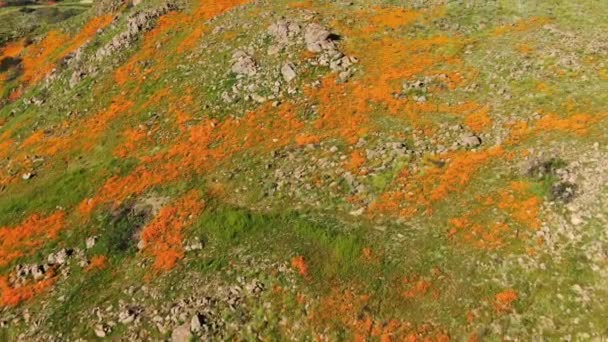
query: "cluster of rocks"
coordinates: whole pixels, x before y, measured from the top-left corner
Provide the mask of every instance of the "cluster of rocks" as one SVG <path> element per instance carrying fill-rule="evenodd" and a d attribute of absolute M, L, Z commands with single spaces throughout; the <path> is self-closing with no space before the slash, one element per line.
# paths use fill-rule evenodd
<path fill-rule="evenodd" d="M 140 326 L 142 322 L 141 318 L 144 311 L 142 306 L 135 304 L 127 304 L 121 299 L 118 304 L 118 310 L 114 310 L 114 306 L 110 306 L 104 310 L 98 307 L 93 309 L 92 313 L 99 323 L 95 324 L 93 328 L 95 335 L 101 338 L 105 337 L 111 333 L 116 324 Z M 115 320 L 109 319 L 109 316 L 114 316 Z M 114 313 L 118 311 L 118 315 Z"/>
<path fill-rule="evenodd" d="M 256 62 L 252 56 L 242 50 L 238 50 L 233 54 L 231 59 L 232 63 L 231 67 L 231 71 L 241 77 L 246 76 L 252 76 L 256 75 L 258 67 Z"/>
<path fill-rule="evenodd" d="M 15 266 L 14 271 L 9 278 L 9 283 L 14 287 L 19 287 L 24 285 L 31 280 L 38 281 L 54 275 L 54 272 L 60 271 L 62 275 L 67 275 L 69 272 L 69 268 L 65 267 L 70 260 L 72 259 L 76 260 L 81 267 L 86 267 L 89 263 L 83 250 L 78 248 L 73 249 L 63 248 L 56 252 L 49 254 L 45 263 L 39 264 L 19 264 Z"/>
<path fill-rule="evenodd" d="M 91 310 L 91 316 L 96 318 L 91 324 L 91 328 L 97 337 L 101 338 L 109 336 L 118 325 L 122 326 L 125 336 L 130 336 L 135 340 L 147 339 L 149 332 L 145 332 L 145 326 L 153 326 L 163 335 L 170 334 L 171 341 L 180 342 L 190 341 L 194 336 L 204 340 L 210 340 L 220 338 L 225 335 L 227 324 L 224 319 L 228 312 L 234 312 L 248 311 L 244 304 L 246 298 L 257 298 L 265 289 L 265 285 L 255 279 L 248 282 L 239 276 L 236 284 L 211 288 L 199 289 L 195 293 L 171 302 L 161 302 L 158 307 L 148 302 L 148 299 L 155 297 L 154 292 L 144 286 L 137 289 L 131 288 L 125 292 L 131 299 L 119 301 L 117 306 L 111 305 L 104 308 L 96 307 Z"/>
<path fill-rule="evenodd" d="M 136 12 L 130 15 L 127 21 L 127 29 L 115 36 L 112 40 L 102 47 L 98 49 L 95 55 L 95 60 L 100 61 L 106 57 L 112 55 L 117 52 L 125 49 L 131 46 L 139 37 L 142 32 L 148 31 L 154 27 L 155 20 L 161 16 L 173 10 L 179 9 L 174 2 L 166 2 L 160 6 L 148 10 Z"/>
<path fill-rule="evenodd" d="M 268 48 L 268 55 L 274 55 L 279 53 L 285 49 L 298 43 L 299 43 L 299 39 L 302 29 L 300 24 L 296 22 L 283 19 L 276 22 L 269 26 L 267 30 L 267 34 L 273 38 L 276 44 L 272 45 Z"/>
<path fill-rule="evenodd" d="M 338 81 L 345 82 L 354 74 L 354 66 L 358 62 L 357 58 L 345 55 L 339 51 L 337 41 L 339 37 L 317 23 L 309 23 L 305 25 L 295 20 L 281 19 L 269 26 L 266 32 L 267 36 L 271 37 L 274 43 L 268 47 L 267 54 L 269 58 L 280 58 L 279 67 L 270 69 L 264 67 L 256 57 L 260 55 L 260 45 L 253 45 L 236 50 L 232 55 L 230 61 L 230 72 L 236 75 L 237 82 L 231 89 L 223 92 L 221 97 L 225 104 L 235 103 L 242 99 L 262 103 L 273 100 L 278 103 L 279 99 L 286 95 L 293 95 L 297 93 L 297 82 L 300 70 L 306 69 L 310 66 L 321 66 L 329 68 L 332 72 L 339 73 Z M 303 46 L 308 51 L 314 54 L 314 57 L 304 61 L 293 57 L 294 53 Z M 258 94 L 262 92 L 271 94 L 264 97 Z M 283 56 L 283 51 L 288 56 Z"/>
<path fill-rule="evenodd" d="M 66 277 L 69 275 L 69 263 L 73 261 L 80 267 L 87 267 L 90 263 L 83 249 L 77 247 L 75 248 L 63 248 L 51 253 L 47 256 L 46 261 L 42 263 L 24 264 L 19 264 L 15 266 L 13 272 L 11 272 L 8 279 L 11 286 L 17 288 L 23 286 L 32 281 L 36 282 L 47 278 L 56 276 L 58 273 Z M 94 248 L 98 237 L 94 236 L 86 239 L 85 245 L 86 249 Z"/>
<path fill-rule="evenodd" d="M 443 155 L 449 152 L 462 149 L 473 150 L 481 146 L 485 140 L 490 139 L 490 134 L 488 133 L 481 135 L 475 133 L 460 124 L 450 125 L 444 123 L 439 125 L 439 129 L 436 135 L 429 137 L 420 130 L 414 130 L 412 133 L 413 144 L 415 157 L 419 157 L 425 154 L 438 155 Z"/>
<path fill-rule="evenodd" d="M 329 67 L 331 71 L 339 73 L 339 81 L 345 82 L 353 75 L 354 71 L 352 67 L 358 62 L 358 58 L 351 56 L 345 56 L 338 48 L 336 42 L 339 38 L 339 36 L 330 32 L 328 29 L 316 23 L 312 23 L 307 25 L 304 31 L 304 38 L 306 45 L 306 49 L 310 52 L 319 54 L 314 61 L 309 62 L 312 65 L 317 65 Z"/>

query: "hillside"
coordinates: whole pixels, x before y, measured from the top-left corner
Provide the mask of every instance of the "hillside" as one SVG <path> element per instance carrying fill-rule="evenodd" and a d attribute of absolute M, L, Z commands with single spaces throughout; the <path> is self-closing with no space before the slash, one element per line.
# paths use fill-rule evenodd
<path fill-rule="evenodd" d="M 0 4 L 0 341 L 122 340 L 127 341 L 251 340 L 390 341 L 600 340 L 608 337 L 608 102 L 608 1 L 580 1 L 268 0 L 4 1 Z"/>

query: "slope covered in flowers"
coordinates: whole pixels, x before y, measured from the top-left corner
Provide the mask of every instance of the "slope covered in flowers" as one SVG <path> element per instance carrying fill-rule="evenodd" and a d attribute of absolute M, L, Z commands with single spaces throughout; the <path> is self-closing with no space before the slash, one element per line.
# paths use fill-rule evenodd
<path fill-rule="evenodd" d="M 40 336 L 164 338 L 185 325 L 189 333 L 208 339 L 277 339 L 446 341 L 546 337 L 599 338 L 604 331 L 606 270 L 605 189 L 607 97 L 603 61 L 608 48 L 593 37 L 607 31 L 597 20 L 608 11 L 602 4 L 594 11 L 559 2 L 556 12 L 545 6 L 432 4 L 419 7 L 372 1 L 352 5 L 327 1 L 294 1 L 194 0 L 181 3 L 150 1 L 135 5 L 129 2 L 90 12 L 71 23 L 78 28 L 58 25 L 38 38 L 25 37 L 1 47 L 0 91 L 3 97 L 0 118 L 0 313 L 14 320 L 6 335 Z M 201 308 L 169 309 L 201 289 L 227 303 L 225 311 L 210 313 Z M 33 328 L 19 321 L 29 307 L 44 324 Z M 320 48 L 310 48 L 311 30 L 328 29 Z M 197 328 L 194 313 L 207 317 L 208 329 Z M 590 18 L 581 22 L 565 14 L 575 10 Z M 66 251 L 67 261 L 57 261 L 56 253 Z M 251 278 L 263 284 L 249 290 Z"/>

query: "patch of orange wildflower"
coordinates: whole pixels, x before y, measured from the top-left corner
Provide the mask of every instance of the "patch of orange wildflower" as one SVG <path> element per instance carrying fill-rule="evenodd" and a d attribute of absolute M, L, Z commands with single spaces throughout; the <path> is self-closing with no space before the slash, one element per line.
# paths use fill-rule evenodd
<path fill-rule="evenodd" d="M 199 191 L 191 190 L 172 204 L 162 208 L 157 216 L 141 231 L 141 238 L 145 243 L 145 251 L 151 254 L 155 258 L 154 269 L 161 271 L 166 271 L 171 269 L 176 265 L 177 261 L 184 257 L 183 242 L 183 230 L 189 225 L 193 223 L 195 218 L 205 209 Z"/>
<path fill-rule="evenodd" d="M 519 143 L 523 140 L 536 136 L 541 132 L 557 132 L 561 133 L 574 134 L 579 136 L 583 136 L 589 133 L 590 128 L 596 123 L 606 118 L 606 113 L 598 113 L 594 115 L 580 113 L 562 117 L 550 113 L 543 115 L 540 119 L 533 121 L 519 121 L 509 125 L 510 131 L 508 142 L 511 144 L 515 144 Z"/>
<path fill-rule="evenodd" d="M 432 205 L 445 199 L 449 194 L 460 191 L 468 185 L 475 173 L 495 158 L 504 155 L 504 150 L 500 147 L 494 147 L 489 149 L 480 151 L 458 151 L 449 153 L 446 159 L 450 160 L 447 165 L 435 162 L 416 175 L 411 175 L 407 167 L 396 177 L 392 188 L 398 190 L 390 190 L 380 196 L 370 207 L 370 213 L 390 213 L 405 217 L 413 217 L 421 208 L 430 213 Z"/>
<path fill-rule="evenodd" d="M 503 291 L 496 294 L 494 304 L 495 310 L 499 313 L 506 313 L 511 311 L 513 302 L 515 302 L 519 297 L 518 293 L 512 289 L 507 290 Z"/>
<path fill-rule="evenodd" d="M 148 137 L 148 132 L 140 127 L 136 128 L 130 128 L 124 131 L 123 134 L 124 140 L 123 144 L 119 145 L 114 152 L 114 155 L 119 157 L 124 158 L 130 155 L 135 151 L 137 146 Z"/>
<path fill-rule="evenodd" d="M 39 130 L 34 133 L 24 140 L 21 145 L 23 148 L 38 144 L 44 139 L 45 135 L 44 131 L 43 130 Z"/>
<path fill-rule="evenodd" d="M 460 64 L 460 60 L 449 53 L 440 53 L 439 47 L 463 44 L 460 40 L 439 36 L 424 39 L 405 41 L 401 38 L 387 37 L 372 39 L 363 35 L 345 48 L 356 50 L 363 49 L 369 52 L 360 58 L 360 64 L 365 70 L 363 77 L 353 79 L 346 83 L 337 83 L 335 75 L 329 75 L 323 79 L 320 87 L 306 89 L 304 94 L 318 102 L 319 117 L 314 123 L 314 127 L 325 136 L 340 137 L 350 144 L 354 144 L 374 126 L 371 117 L 376 108 L 384 108 L 389 114 L 409 119 L 410 123 L 416 127 L 423 127 L 431 122 L 419 114 L 424 113 L 431 113 L 450 106 L 433 103 L 420 103 L 396 98 L 392 95 L 401 91 L 403 81 L 424 75 L 444 74 L 450 88 L 463 81 L 457 73 L 445 71 L 445 65 Z"/>
<path fill-rule="evenodd" d="M 49 241 L 56 238 L 58 234 L 64 227 L 65 212 L 59 211 L 45 217 L 35 214 L 23 221 L 20 225 L 12 227 L 0 227 L 0 267 L 6 266 L 13 261 L 23 256 L 35 253 L 37 249 Z"/>
<path fill-rule="evenodd" d="M 473 244 L 476 248 L 487 249 L 500 248 L 514 238 L 521 239 L 530 237 L 530 229 L 535 230 L 540 227 L 540 218 L 541 198 L 530 193 L 530 184 L 525 182 L 513 182 L 508 186 L 486 197 L 478 198 L 479 206 L 460 217 L 448 220 L 451 228 L 448 235 L 452 238 L 457 237 L 462 240 Z M 506 222 L 498 222 L 484 223 L 484 214 L 491 213 L 491 217 L 496 217 L 496 209 L 505 216 Z M 519 226 L 523 229 L 514 229 Z"/>
<path fill-rule="evenodd" d="M 319 143 L 321 139 L 317 136 L 316 135 L 300 134 L 295 137 L 295 141 L 298 146 L 303 146 L 311 144 L 315 144 Z"/>
<path fill-rule="evenodd" d="M 541 223 L 539 217 L 541 203 L 541 199 L 537 196 L 530 194 L 531 183 L 521 182 L 512 182 L 508 188 L 499 192 L 499 198 L 498 207 L 506 211 L 519 223 L 527 227 L 535 229 L 540 228 Z M 526 199 L 519 199 L 523 197 Z"/>
<path fill-rule="evenodd" d="M 412 299 L 421 297 L 427 294 L 429 290 L 431 287 L 431 283 L 423 279 L 421 279 L 411 284 L 409 288 L 403 293 L 403 296 L 408 299 Z"/>
<path fill-rule="evenodd" d="M 55 280 L 52 276 L 32 284 L 28 284 L 15 288 L 10 286 L 7 277 L 3 276 L 0 279 L 0 306 L 14 307 L 25 301 L 29 300 L 35 296 L 41 293 L 51 286 L 52 286 Z"/>
<path fill-rule="evenodd" d="M 374 255 L 373 251 L 370 247 L 366 247 L 362 249 L 362 256 L 364 260 L 369 261 L 373 260 L 374 259 Z"/>
<path fill-rule="evenodd" d="M 77 35 L 71 38 L 67 35 L 57 30 L 50 31 L 46 37 L 39 42 L 28 47 L 24 53 L 22 62 L 23 70 L 22 81 L 27 85 L 37 83 L 49 74 L 59 60 L 80 47 L 93 37 L 95 36 L 98 30 L 104 28 L 112 22 L 112 14 L 102 16 L 93 18 L 81 29 Z"/>
<path fill-rule="evenodd" d="M 141 158 L 142 164 L 135 169 L 131 174 L 123 177 L 115 176 L 110 178 L 102 187 L 96 196 L 81 203 L 78 210 L 83 214 L 88 216 L 96 206 L 103 203 L 111 202 L 118 204 L 131 195 L 139 194 L 153 186 L 175 181 L 187 175 L 204 174 L 214 169 L 218 164 L 237 153 L 247 150 L 265 151 L 286 146 L 292 143 L 294 137 L 305 125 L 297 119 L 294 106 L 286 103 L 277 108 L 273 108 L 271 104 L 266 105 L 254 112 L 250 112 L 242 118 L 231 118 L 221 122 L 214 120 L 207 120 L 189 128 L 189 133 L 179 137 L 167 150 L 152 156 Z"/>
<path fill-rule="evenodd" d="M 105 133 L 108 126 L 112 121 L 122 116 L 126 116 L 128 111 L 133 107 L 134 103 L 126 100 L 121 97 L 116 97 L 108 107 L 96 114 L 86 118 L 84 121 L 78 122 L 78 125 L 74 125 L 71 135 L 56 137 L 49 137 L 45 142 L 37 151 L 41 154 L 51 156 L 63 151 L 73 151 L 75 145 L 79 148 L 88 151 L 95 147 L 100 137 Z"/>
<path fill-rule="evenodd" d="M 26 84 L 31 84 L 36 83 L 49 74 L 54 66 L 54 54 L 65 45 L 69 39 L 68 36 L 58 31 L 50 31 L 47 36 L 38 43 L 33 45 L 28 48 L 22 60 L 23 70 L 22 80 Z"/>
<path fill-rule="evenodd" d="M 484 249 L 491 249 L 498 248 L 504 245 L 504 236 L 512 232 L 509 226 L 503 223 L 495 223 L 484 225 L 473 222 L 469 214 L 459 218 L 450 219 L 449 222 L 451 227 L 449 236 L 452 237 L 460 233 L 460 238 L 466 241 L 474 244 L 477 248 Z"/>
<path fill-rule="evenodd" d="M 292 258 L 291 263 L 292 267 L 296 270 L 297 270 L 299 274 L 303 277 L 307 278 L 309 275 L 309 268 L 303 256 L 296 256 Z"/>
<path fill-rule="evenodd" d="M 9 57 L 13 58 L 17 57 L 21 54 L 25 47 L 25 43 L 24 40 L 19 40 L 17 41 L 11 42 L 5 45 L 1 48 L 0 49 L 0 60 Z"/>
<path fill-rule="evenodd" d="M 483 131 L 486 128 L 492 124 L 492 120 L 489 114 L 489 108 L 487 107 L 466 117 L 464 123 L 473 131 L 478 133 Z"/>
<path fill-rule="evenodd" d="M 173 53 L 174 49 L 158 49 L 157 46 L 168 45 L 173 37 L 182 32 L 191 32 L 177 45 L 176 52 L 183 53 L 192 50 L 208 29 L 203 22 L 216 17 L 236 7 L 250 2 L 250 0 L 225 0 L 211 1 L 199 0 L 193 12 L 189 13 L 172 11 L 159 18 L 156 27 L 145 34 L 143 45 L 126 63 L 115 71 L 115 80 L 119 85 L 123 85 L 130 81 L 139 79 L 153 73 L 157 75 L 168 67 L 163 62 Z M 144 69 L 140 66 L 144 62 L 154 62 Z"/>
<path fill-rule="evenodd" d="M 437 341 L 446 342 L 450 340 L 448 335 L 440 329 L 430 324 L 423 324 L 416 326 L 410 322 L 396 319 L 381 319 L 374 317 L 370 310 L 364 309 L 372 307 L 370 295 L 358 295 L 352 290 L 339 290 L 334 288 L 329 295 L 322 298 L 319 305 L 309 314 L 309 319 L 320 331 L 338 325 L 341 329 L 345 329 L 351 336 L 351 340 L 358 341 L 374 340 L 387 341 L 399 340 L 410 341 Z"/>
<path fill-rule="evenodd" d="M 526 55 L 530 54 L 533 50 L 533 48 L 528 44 L 522 43 L 524 44 L 518 44 L 516 47 L 517 51 L 521 53 L 522 54 Z"/>
<path fill-rule="evenodd" d="M 95 270 L 101 270 L 106 268 L 107 266 L 107 257 L 104 255 L 97 255 L 92 258 L 89 265 L 85 268 L 85 271 L 88 272 Z"/>
<path fill-rule="evenodd" d="M 376 32 L 381 28 L 388 28 L 395 29 L 412 24 L 414 22 L 421 16 L 421 13 L 416 11 L 406 9 L 398 7 L 375 7 L 371 9 L 359 11 L 354 15 L 367 21 L 367 26 L 362 30 L 368 34 Z"/>
<path fill-rule="evenodd" d="M 551 21 L 547 18 L 534 17 L 530 18 L 522 19 L 513 24 L 505 25 L 493 29 L 492 34 L 494 36 L 502 36 L 511 33 L 516 33 L 528 31 L 542 26 Z"/>
<path fill-rule="evenodd" d="M 566 118 L 562 118 L 554 114 L 548 114 L 541 117 L 536 123 L 535 128 L 542 131 L 552 131 L 571 132 L 580 135 L 586 134 L 590 125 L 596 121 L 596 118 L 587 114 L 575 114 Z"/>
<path fill-rule="evenodd" d="M 306 1 L 294 2 L 293 2 L 289 4 L 288 5 L 289 8 L 298 9 L 310 9 L 314 7 L 313 2 L 310 0 L 304 0 Z"/>
<path fill-rule="evenodd" d="M 111 24 L 113 20 L 113 14 L 108 14 L 92 18 L 81 30 L 79 30 L 78 34 L 71 38 L 67 46 L 66 51 L 67 53 L 64 52 L 64 55 L 73 51 L 84 45 L 86 43 L 93 37 L 96 35 L 99 30 L 104 28 Z"/>
<path fill-rule="evenodd" d="M 7 138 L 0 142 L 0 158 L 3 158 L 7 156 L 10 152 L 14 144 L 14 141 L 11 139 Z"/>
<path fill-rule="evenodd" d="M 345 167 L 348 170 L 355 173 L 359 173 L 360 172 L 360 168 L 365 164 L 366 160 L 366 158 L 360 150 L 356 150 L 351 153 L 349 160 L 346 162 Z"/>

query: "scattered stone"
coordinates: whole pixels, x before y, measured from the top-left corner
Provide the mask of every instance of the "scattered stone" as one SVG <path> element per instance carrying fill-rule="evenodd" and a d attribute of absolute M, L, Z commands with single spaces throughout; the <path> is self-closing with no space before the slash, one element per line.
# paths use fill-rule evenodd
<path fill-rule="evenodd" d="M 190 330 L 190 324 L 186 323 L 185 323 L 173 329 L 171 336 L 171 342 L 189 342 L 193 336 Z"/>
<path fill-rule="evenodd" d="M 268 34 L 276 39 L 279 43 L 284 45 L 289 43 L 291 39 L 298 35 L 301 31 L 300 25 L 296 23 L 284 20 L 280 20 L 269 27 L 267 31 Z"/>
<path fill-rule="evenodd" d="M 191 318 L 190 325 L 190 331 L 193 332 L 199 332 L 202 328 L 205 323 L 205 318 L 202 314 L 198 313 L 197 313 Z"/>
<path fill-rule="evenodd" d="M 103 338 L 107 336 L 107 335 L 110 331 L 110 327 L 104 324 L 96 324 L 94 328 L 95 335 L 100 338 Z"/>
<path fill-rule="evenodd" d="M 60 265 L 60 266 L 66 263 L 69 257 L 73 256 L 73 250 L 71 249 L 65 249 L 65 248 L 55 253 L 51 253 L 47 258 L 47 260 L 48 264 L 53 265 Z"/>
<path fill-rule="evenodd" d="M 141 250 L 145 249 L 146 245 L 146 242 L 142 239 L 141 238 L 138 242 L 137 247 L 137 249 L 141 251 Z"/>
<path fill-rule="evenodd" d="M 297 76 L 294 65 L 292 63 L 288 62 L 283 65 L 281 69 L 281 73 L 283 77 L 286 82 L 290 82 L 296 78 Z"/>
<path fill-rule="evenodd" d="M 257 65 L 255 60 L 249 55 L 243 51 L 239 50 L 234 53 L 232 57 L 232 62 L 231 71 L 237 75 L 254 76 L 257 72 Z"/>
<path fill-rule="evenodd" d="M 151 30 L 154 26 L 156 19 L 172 10 L 178 9 L 173 3 L 166 2 L 161 6 L 145 11 L 138 11 L 132 14 L 128 19 L 127 30 L 122 32 L 115 36 L 112 40 L 102 47 L 97 50 L 95 54 L 95 58 L 98 62 L 103 59 L 129 47 L 138 39 L 141 33 Z"/>
<path fill-rule="evenodd" d="M 98 237 L 97 236 L 93 236 L 88 238 L 87 238 L 85 243 L 86 249 L 90 249 L 94 247 L 97 241 Z"/>
<path fill-rule="evenodd" d="M 25 173 L 22 175 L 22 179 L 24 180 L 28 180 L 32 179 L 35 175 L 34 173 L 28 172 L 29 173 Z"/>
<path fill-rule="evenodd" d="M 204 246 L 202 242 L 196 237 L 193 242 L 185 246 L 184 249 L 186 252 L 193 251 L 202 250 Z"/>
<path fill-rule="evenodd" d="M 573 214 L 571 217 L 570 221 L 573 225 L 578 226 L 582 225 L 584 222 L 584 220 L 578 215 L 577 214 Z"/>
<path fill-rule="evenodd" d="M 335 45 L 331 37 L 331 32 L 322 26 L 315 23 L 311 23 L 305 28 L 305 32 L 304 36 L 306 45 L 308 51 L 318 53 L 324 50 L 330 50 L 335 49 Z"/>
<path fill-rule="evenodd" d="M 256 102 L 261 104 L 266 102 L 267 100 L 267 98 L 254 93 L 250 95 L 251 99 Z"/>
<path fill-rule="evenodd" d="M 461 135 L 460 140 L 461 145 L 471 148 L 473 148 L 481 145 L 482 143 L 482 139 L 477 136 L 473 134 L 465 134 Z"/>
<path fill-rule="evenodd" d="M 362 208 L 357 209 L 350 212 L 349 214 L 353 216 L 360 216 L 364 213 L 365 209 L 365 208 L 362 207 Z"/>

